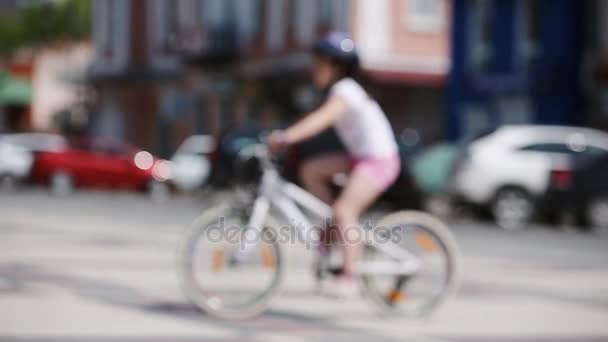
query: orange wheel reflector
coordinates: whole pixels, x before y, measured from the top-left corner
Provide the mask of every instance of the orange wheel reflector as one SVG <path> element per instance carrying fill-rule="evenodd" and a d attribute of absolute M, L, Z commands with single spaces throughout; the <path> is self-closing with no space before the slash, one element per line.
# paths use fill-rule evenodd
<path fill-rule="evenodd" d="M 224 249 L 221 247 L 216 247 L 214 250 L 212 258 L 212 271 L 215 273 L 219 273 L 221 270 L 223 265 L 224 259 Z"/>
<path fill-rule="evenodd" d="M 401 302 L 407 300 L 407 294 L 398 289 L 392 289 L 387 296 L 387 300 L 391 303 Z"/>
<path fill-rule="evenodd" d="M 265 244 L 263 245 L 262 246 L 262 259 L 264 267 L 272 269 L 274 268 L 274 259 L 273 252 L 271 246 Z"/>
<path fill-rule="evenodd" d="M 417 234 L 416 232 L 416 241 L 417 245 L 427 252 L 433 252 L 437 250 L 437 247 L 435 242 L 433 238 L 427 234 L 418 232 Z"/>

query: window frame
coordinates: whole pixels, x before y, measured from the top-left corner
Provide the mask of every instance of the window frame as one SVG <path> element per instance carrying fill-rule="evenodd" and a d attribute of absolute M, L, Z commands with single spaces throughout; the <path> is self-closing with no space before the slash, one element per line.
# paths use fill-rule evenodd
<path fill-rule="evenodd" d="M 404 25 L 409 31 L 419 33 L 425 33 L 429 34 L 434 33 L 439 33 L 445 30 L 447 24 L 446 17 L 447 4 L 445 0 L 402 0 L 404 13 L 402 13 L 402 21 Z M 427 10 L 432 7 L 434 13 L 421 13 L 420 9 L 427 5 Z"/>

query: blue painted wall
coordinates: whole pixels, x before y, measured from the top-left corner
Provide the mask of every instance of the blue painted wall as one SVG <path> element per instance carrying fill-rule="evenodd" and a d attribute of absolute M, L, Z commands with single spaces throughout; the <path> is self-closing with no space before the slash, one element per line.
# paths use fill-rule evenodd
<path fill-rule="evenodd" d="M 447 136 L 449 140 L 457 140 L 471 133 L 468 108 L 474 107 L 479 112 L 483 113 L 484 119 L 480 125 L 489 128 L 505 122 L 505 118 L 517 116 L 499 105 L 499 99 L 510 98 L 525 99 L 528 114 L 526 122 L 544 124 L 578 124 L 582 122 L 582 101 L 579 77 L 583 45 L 583 11 L 584 1 L 570 0 L 454 0 L 452 30 L 452 65 L 448 81 Z M 517 58 L 521 48 L 519 31 L 523 20 L 520 1 L 538 1 L 538 54 L 526 63 L 521 63 Z M 473 68 L 471 61 L 473 56 L 473 36 L 479 22 L 473 18 L 481 1 L 486 1 L 488 6 L 489 59 L 483 68 Z"/>

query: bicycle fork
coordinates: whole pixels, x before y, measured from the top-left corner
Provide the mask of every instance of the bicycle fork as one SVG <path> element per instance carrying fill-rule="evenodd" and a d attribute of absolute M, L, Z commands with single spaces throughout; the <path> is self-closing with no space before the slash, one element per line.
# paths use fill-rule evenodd
<path fill-rule="evenodd" d="M 245 231 L 241 239 L 240 248 L 236 251 L 234 253 L 231 259 L 233 262 L 238 263 L 243 262 L 247 258 L 249 254 L 255 247 L 257 239 L 261 239 L 261 235 L 264 227 L 265 221 L 270 209 L 270 202 L 265 196 L 259 196 L 254 203 L 252 213 L 245 229 Z"/>

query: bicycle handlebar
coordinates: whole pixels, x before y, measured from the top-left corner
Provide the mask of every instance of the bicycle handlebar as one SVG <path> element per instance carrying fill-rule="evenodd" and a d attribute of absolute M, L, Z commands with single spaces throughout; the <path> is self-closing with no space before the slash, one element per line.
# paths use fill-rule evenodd
<path fill-rule="evenodd" d="M 274 163 L 272 159 L 272 155 L 269 150 L 265 143 L 256 143 L 258 144 L 253 144 L 245 147 L 238 152 L 238 158 L 241 159 L 249 158 L 253 157 L 258 159 L 264 168 L 273 168 L 275 167 Z"/>

